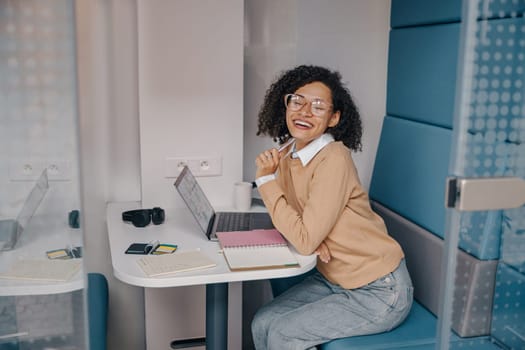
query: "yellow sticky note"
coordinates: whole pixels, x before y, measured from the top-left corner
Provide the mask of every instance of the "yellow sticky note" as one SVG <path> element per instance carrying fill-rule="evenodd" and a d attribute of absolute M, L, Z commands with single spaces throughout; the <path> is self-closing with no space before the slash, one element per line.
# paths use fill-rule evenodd
<path fill-rule="evenodd" d="M 46 252 L 47 255 L 49 259 L 70 259 L 71 257 L 65 249 L 56 249 L 58 250 L 53 250 Z"/>
<path fill-rule="evenodd" d="M 168 254 L 172 253 L 177 249 L 177 245 L 165 244 L 159 244 L 159 245 L 151 254 L 159 255 L 164 254 Z"/>

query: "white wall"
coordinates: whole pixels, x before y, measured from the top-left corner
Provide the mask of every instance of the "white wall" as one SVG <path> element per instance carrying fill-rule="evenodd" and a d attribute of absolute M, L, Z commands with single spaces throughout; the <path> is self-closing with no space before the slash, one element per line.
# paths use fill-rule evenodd
<path fill-rule="evenodd" d="M 331 0 L 329 5 L 313 0 L 301 1 L 299 8 L 298 38 L 298 50 L 297 55 L 298 63 L 307 63 L 325 65 L 340 71 L 360 111 L 363 122 L 363 152 L 353 155 L 363 185 L 368 189 L 377 149 L 382 121 L 386 111 L 386 87 L 389 31 L 390 27 L 390 1 L 380 0 L 361 0 L 357 1 Z M 323 17 L 323 23 L 317 27 L 311 24 Z"/>
<path fill-rule="evenodd" d="M 144 206 L 184 207 L 183 203 L 173 186 L 174 178 L 165 178 L 165 159 L 172 157 L 187 157 L 216 156 L 222 158 L 222 176 L 198 178 L 213 205 L 220 206 L 231 206 L 233 201 L 233 184 L 242 178 L 243 45 L 243 0 L 231 0 L 218 2 L 213 0 L 144 0 L 138 2 L 139 75 L 140 131 L 142 182 L 142 198 Z"/>
<path fill-rule="evenodd" d="M 105 216 L 107 202 L 140 200 L 140 164 L 138 104 L 137 45 L 136 36 L 136 5 L 135 0 L 101 1 L 77 1 L 77 21 L 79 84 L 80 142 L 83 224 L 85 235 L 85 265 L 87 270 L 101 272 L 108 278 L 109 287 L 108 349 L 121 349 L 140 350 L 145 348 L 144 328 L 143 289 L 125 284 L 115 279 L 113 275 L 109 251 Z"/>
<path fill-rule="evenodd" d="M 278 73 L 296 65 L 297 41 L 297 23 L 298 19 L 297 0 L 271 0 L 267 1 L 245 0 L 244 69 L 244 147 L 243 178 L 247 181 L 253 181 L 255 176 L 255 158 L 262 150 L 276 146 L 271 139 L 263 136 L 256 136 L 257 128 L 257 115 L 264 98 L 265 92 L 276 77 Z"/>

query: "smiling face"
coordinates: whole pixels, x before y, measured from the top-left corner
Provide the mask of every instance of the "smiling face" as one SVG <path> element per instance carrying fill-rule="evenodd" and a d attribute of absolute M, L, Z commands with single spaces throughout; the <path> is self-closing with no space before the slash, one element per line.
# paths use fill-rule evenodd
<path fill-rule="evenodd" d="M 293 93 L 302 97 L 308 102 L 301 107 L 296 105 L 294 108 L 287 108 L 286 113 L 286 122 L 290 135 L 296 139 L 296 150 L 300 150 L 324 133 L 328 127 L 332 127 L 338 124 L 340 116 L 340 111 L 333 113 L 331 90 L 324 84 L 320 82 L 314 82 L 303 86 Z M 317 108 L 319 104 L 327 106 L 326 110 L 323 115 L 318 109 L 314 115 L 311 108 Z"/>

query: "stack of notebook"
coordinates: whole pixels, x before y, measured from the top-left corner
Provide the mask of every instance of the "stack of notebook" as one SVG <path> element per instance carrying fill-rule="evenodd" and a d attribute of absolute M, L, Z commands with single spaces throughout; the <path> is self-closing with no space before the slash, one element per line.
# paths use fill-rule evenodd
<path fill-rule="evenodd" d="M 277 230 L 273 229 L 263 230 L 238 231 L 228 232 L 218 232 L 217 236 L 230 270 L 234 271 L 258 269 L 281 268 L 297 267 L 300 265 L 288 246 L 287 242 Z"/>

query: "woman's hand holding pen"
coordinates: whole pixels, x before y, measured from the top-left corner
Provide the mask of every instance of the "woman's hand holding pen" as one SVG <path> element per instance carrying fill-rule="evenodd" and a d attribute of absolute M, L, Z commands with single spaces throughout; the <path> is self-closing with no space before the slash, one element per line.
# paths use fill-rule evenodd
<path fill-rule="evenodd" d="M 256 159 L 256 167 L 257 165 L 256 178 L 257 178 L 275 173 L 281 158 L 281 152 L 285 150 L 289 146 L 295 142 L 294 137 L 290 138 L 284 143 L 278 149 L 274 148 L 267 150 L 258 155 Z"/>
<path fill-rule="evenodd" d="M 276 148 L 272 148 L 261 153 L 257 156 L 256 161 L 257 170 L 256 171 L 256 178 L 257 178 L 275 173 L 278 167 L 280 160 L 281 154 Z"/>

